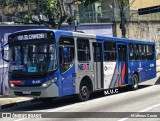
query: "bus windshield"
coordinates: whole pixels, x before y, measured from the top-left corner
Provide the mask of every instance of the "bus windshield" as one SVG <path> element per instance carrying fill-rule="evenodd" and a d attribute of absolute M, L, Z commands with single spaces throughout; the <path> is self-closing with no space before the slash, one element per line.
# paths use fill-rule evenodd
<path fill-rule="evenodd" d="M 56 45 L 54 44 L 37 44 L 39 43 L 32 45 L 14 45 L 10 46 L 10 61 L 9 72 L 22 73 L 41 73 L 45 72 L 45 73 L 50 71 L 54 71 L 57 67 L 57 60 L 56 49 Z"/>

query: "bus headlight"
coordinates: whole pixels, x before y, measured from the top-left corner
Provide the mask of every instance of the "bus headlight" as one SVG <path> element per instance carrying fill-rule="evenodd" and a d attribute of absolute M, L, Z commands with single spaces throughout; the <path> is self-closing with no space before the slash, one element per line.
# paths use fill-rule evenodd
<path fill-rule="evenodd" d="M 43 82 L 42 87 L 48 87 L 51 83 L 51 81 L 48 81 L 44 83 Z"/>
<path fill-rule="evenodd" d="M 44 84 L 43 82 L 42 87 L 47 87 L 48 86 L 45 82 Z"/>
<path fill-rule="evenodd" d="M 11 82 L 10 87 L 14 87 L 14 83 L 13 85 Z"/>
<path fill-rule="evenodd" d="M 56 76 L 55 78 L 46 82 L 41 85 L 43 87 L 47 87 L 51 84 L 57 80 Z"/>

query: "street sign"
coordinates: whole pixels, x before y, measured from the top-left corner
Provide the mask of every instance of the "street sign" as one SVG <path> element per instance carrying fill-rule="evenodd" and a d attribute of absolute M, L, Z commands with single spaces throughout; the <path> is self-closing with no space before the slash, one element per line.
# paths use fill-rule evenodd
<path fill-rule="evenodd" d="M 160 12 L 160 5 L 156 6 L 155 6 L 144 8 L 142 8 L 138 9 L 138 14 L 140 15 L 147 14 Z"/>

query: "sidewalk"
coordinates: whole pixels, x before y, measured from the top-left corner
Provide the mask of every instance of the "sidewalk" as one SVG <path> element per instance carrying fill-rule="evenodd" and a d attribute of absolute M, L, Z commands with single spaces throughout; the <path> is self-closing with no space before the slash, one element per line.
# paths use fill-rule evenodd
<path fill-rule="evenodd" d="M 16 106 L 24 105 L 30 103 L 31 103 L 31 101 L 35 98 L 25 97 L 11 97 L 7 95 L 2 96 L 1 94 L 0 97 L 0 111 L 1 109 L 10 108 Z"/>
<path fill-rule="evenodd" d="M 17 102 L 15 103 L 19 102 L 31 100 L 34 98 L 26 97 L 16 97 L 4 96 L 0 96 L 0 105 L 11 104 L 9 103 L 13 103 Z"/>
<path fill-rule="evenodd" d="M 29 101 L 27 102 L 31 102 L 34 98 L 26 97 L 16 97 L 4 96 L 0 96 L 0 109 L 4 109 L 4 106 L 6 109 L 7 105 L 13 105 L 13 106 L 15 105 L 19 105 L 19 102 L 21 105 L 21 103 Z M 157 72 L 160 72 L 160 60 L 157 60 Z"/>

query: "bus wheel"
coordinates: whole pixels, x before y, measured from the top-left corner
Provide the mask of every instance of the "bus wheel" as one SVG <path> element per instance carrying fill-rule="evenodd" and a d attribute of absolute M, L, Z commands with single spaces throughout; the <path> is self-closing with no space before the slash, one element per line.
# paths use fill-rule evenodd
<path fill-rule="evenodd" d="M 83 81 L 82 81 L 80 85 L 80 88 L 78 96 L 79 101 L 87 101 L 89 99 L 90 93 L 90 89 L 88 83 L 87 83 Z"/>
<path fill-rule="evenodd" d="M 132 78 L 132 90 L 137 90 L 138 88 L 138 84 L 139 80 L 137 74 L 134 74 Z"/>

